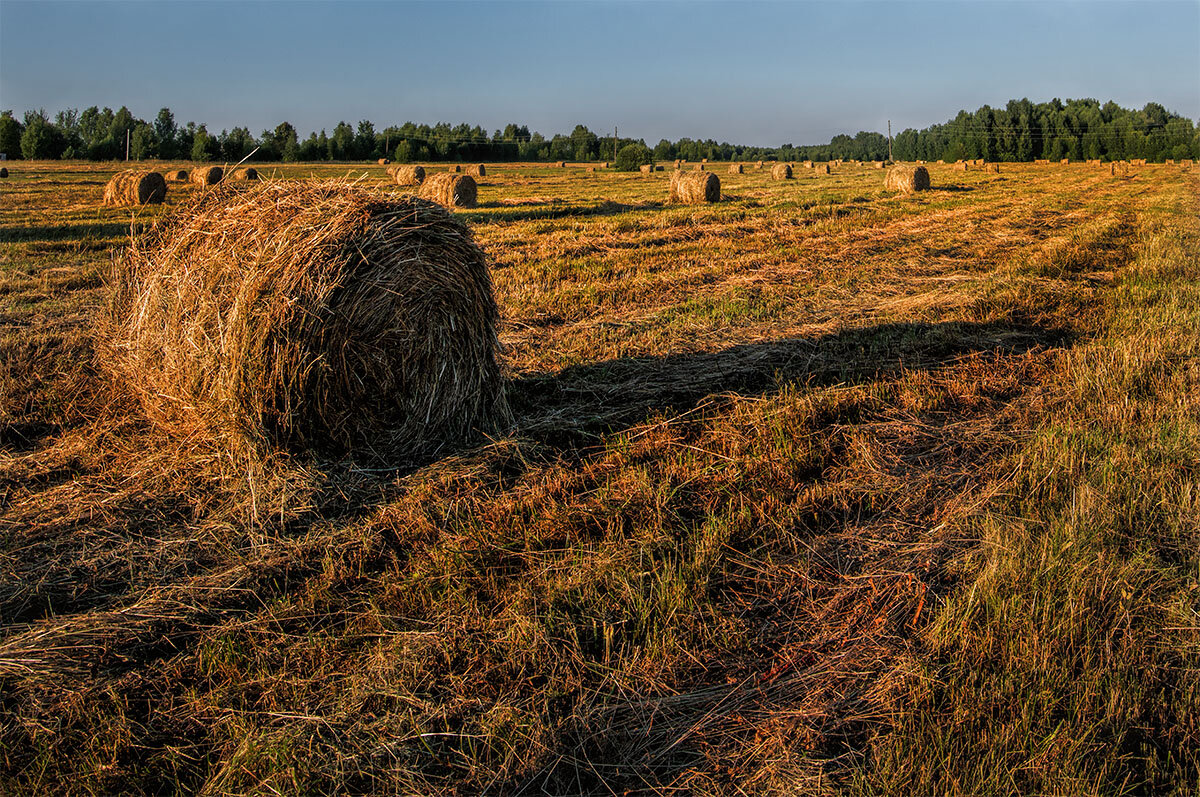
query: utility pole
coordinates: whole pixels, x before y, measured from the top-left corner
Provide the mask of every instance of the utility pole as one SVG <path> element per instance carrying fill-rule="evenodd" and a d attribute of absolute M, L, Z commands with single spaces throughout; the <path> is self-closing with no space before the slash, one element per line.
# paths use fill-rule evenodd
<path fill-rule="evenodd" d="M 618 127 L 614 126 L 614 152 L 613 157 L 614 165 L 617 157 L 617 142 L 618 144 L 617 128 Z"/>
<path fill-rule="evenodd" d="M 127 135 L 126 146 L 125 161 L 128 162 L 130 154 L 130 131 L 127 127 Z"/>
<path fill-rule="evenodd" d="M 891 161 L 893 160 L 892 155 L 892 142 L 891 123 L 889 118 L 888 123 L 888 133 L 889 153 L 888 160 Z"/>

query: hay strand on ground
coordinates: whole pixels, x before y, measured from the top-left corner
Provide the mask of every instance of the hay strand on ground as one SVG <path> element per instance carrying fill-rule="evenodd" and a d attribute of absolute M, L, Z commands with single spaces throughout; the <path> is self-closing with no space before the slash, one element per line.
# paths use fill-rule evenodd
<path fill-rule="evenodd" d="M 931 184 L 927 168 L 923 166 L 895 166 L 888 170 L 885 179 L 885 189 L 899 191 L 906 194 L 929 189 Z"/>
<path fill-rule="evenodd" d="M 486 261 L 467 228 L 443 209 L 419 199 L 371 191 L 344 181 L 265 181 L 245 190 L 218 189 L 205 194 L 133 242 L 115 263 L 104 351 L 105 364 L 130 388 L 155 423 L 184 439 L 210 442 L 217 451 L 245 453 L 308 449 L 369 452 L 396 463 L 419 459 L 507 423 L 496 331 L 497 311 Z"/>
<path fill-rule="evenodd" d="M 688 204 L 718 202 L 720 198 L 720 180 L 714 173 L 706 171 L 687 171 L 679 170 L 671 174 L 669 198 L 671 202 L 675 202 Z"/>
<path fill-rule="evenodd" d="M 462 175 L 451 173 L 436 173 L 423 180 L 418 191 L 418 197 L 435 202 L 448 208 L 458 207 L 471 208 L 475 207 L 477 196 L 477 186 L 473 178 L 467 175 Z"/>
<path fill-rule="evenodd" d="M 113 176 L 106 185 L 103 196 L 103 204 L 107 206 L 115 206 L 159 204 L 164 201 L 167 191 L 166 181 L 161 174 L 153 171 L 132 169 L 120 172 Z"/>

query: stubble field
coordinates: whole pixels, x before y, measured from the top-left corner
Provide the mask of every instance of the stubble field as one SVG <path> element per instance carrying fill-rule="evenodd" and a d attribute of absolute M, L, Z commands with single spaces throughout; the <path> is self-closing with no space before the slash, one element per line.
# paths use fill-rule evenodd
<path fill-rule="evenodd" d="M 156 430 L 96 362 L 93 335 L 111 250 L 195 190 L 173 184 L 165 207 L 135 211 L 99 207 L 111 167 L 74 163 L 14 163 L 0 190 L 0 790 L 9 793 L 1098 793 L 1193 792 L 1200 787 L 1200 233 L 1198 172 L 1174 166 L 1135 167 L 1127 178 L 1091 165 L 1002 165 L 1000 175 L 930 165 L 934 189 L 908 198 L 884 192 L 882 172 L 853 166 L 785 181 L 716 164 L 724 201 L 703 207 L 666 204 L 669 169 L 651 176 L 526 164 L 487 166 L 476 209 L 457 211 L 492 261 L 515 426 L 511 433 L 416 469 L 282 456 L 238 477 Z M 341 177 L 397 194 L 380 166 L 264 166 L 266 177 Z"/>

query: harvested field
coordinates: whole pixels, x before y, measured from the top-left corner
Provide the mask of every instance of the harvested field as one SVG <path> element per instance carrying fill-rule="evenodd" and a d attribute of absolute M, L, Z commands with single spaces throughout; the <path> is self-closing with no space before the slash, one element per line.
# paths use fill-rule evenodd
<path fill-rule="evenodd" d="M 263 191 L 271 182 L 168 194 L 164 204 L 131 211 L 100 204 L 112 165 L 22 161 L 0 204 L 0 568 L 0 793 L 473 794 L 998 794 L 1187 793 L 1199 781 L 1200 549 L 1195 543 L 1200 281 L 1200 179 L 1194 170 L 1149 164 L 1115 180 L 1107 168 L 1006 163 L 1000 176 L 930 163 L 933 187 L 904 199 L 885 189 L 875 169 L 843 169 L 817 180 L 774 181 L 765 169 L 735 177 L 721 203 L 670 205 L 660 182 L 637 172 L 586 172 L 543 164 L 490 165 L 475 208 L 454 211 L 489 260 L 514 429 L 419 464 L 399 462 L 365 442 L 343 457 L 282 449 L 231 471 L 221 454 L 151 421 L 137 392 L 98 367 L 111 254 L 182 203 Z M 272 180 L 345 177 L 345 165 L 269 164 Z M 406 197 L 370 166 L 381 203 Z"/>

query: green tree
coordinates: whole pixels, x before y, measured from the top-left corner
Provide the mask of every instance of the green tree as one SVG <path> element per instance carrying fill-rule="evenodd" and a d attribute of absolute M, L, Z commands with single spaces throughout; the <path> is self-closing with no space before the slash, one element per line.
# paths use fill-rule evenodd
<path fill-rule="evenodd" d="M 177 127 L 172 113 L 169 108 L 165 107 L 159 110 L 154 123 L 154 132 L 159 145 L 159 157 L 169 159 L 177 157 L 178 153 L 176 138 L 177 138 Z"/>
<path fill-rule="evenodd" d="M 135 160 L 142 160 L 149 157 L 153 157 L 157 152 L 157 139 L 153 127 L 145 122 L 141 122 L 136 125 L 132 131 L 130 143 L 130 157 Z"/>
<path fill-rule="evenodd" d="M 192 137 L 191 156 L 191 160 L 197 162 L 207 162 L 212 159 L 212 155 L 210 151 L 210 143 L 212 139 L 207 132 L 206 126 L 202 124 L 196 130 Z"/>
<path fill-rule="evenodd" d="M 25 128 L 20 140 L 20 147 L 22 155 L 25 159 L 56 159 L 60 157 L 65 147 L 65 143 L 61 134 L 48 120 L 44 110 L 27 112 L 25 120 Z"/>
<path fill-rule="evenodd" d="M 9 159 L 16 159 L 21 157 L 21 138 L 24 131 L 24 126 L 14 118 L 11 110 L 0 111 L 0 152 L 5 153 Z"/>
<path fill-rule="evenodd" d="M 652 153 L 644 144 L 633 143 L 626 145 L 619 150 L 613 165 L 616 170 L 625 171 L 634 171 L 643 165 L 651 163 Z"/>

